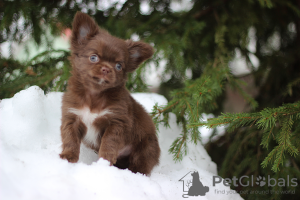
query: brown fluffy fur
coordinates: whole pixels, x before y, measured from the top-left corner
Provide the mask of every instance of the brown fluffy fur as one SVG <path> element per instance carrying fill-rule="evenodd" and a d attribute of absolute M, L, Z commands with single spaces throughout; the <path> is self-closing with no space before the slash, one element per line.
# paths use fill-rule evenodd
<path fill-rule="evenodd" d="M 152 56 L 153 52 L 153 48 L 148 44 L 141 42 L 135 42 L 128 40 L 123 40 L 110 35 L 107 31 L 100 29 L 93 19 L 86 14 L 78 12 L 75 17 L 73 23 L 73 28 L 71 40 L 71 51 L 72 75 L 68 82 L 67 92 L 63 95 L 62 106 L 62 122 L 61 129 L 62 147 L 63 149 L 60 157 L 74 163 L 79 160 L 80 146 L 81 142 L 98 152 L 99 157 L 108 160 L 111 164 L 123 169 L 127 168 L 133 172 L 138 172 L 149 175 L 154 166 L 159 162 L 160 151 L 154 125 L 151 119 L 142 106 L 133 99 L 128 91 L 125 87 L 127 73 L 135 70 L 144 61 Z M 90 55 L 96 55 L 100 60 L 96 62 L 90 61 Z M 121 71 L 116 68 L 117 64 L 122 66 Z M 93 134 L 88 134 L 88 128 Z M 93 142 L 90 138 L 94 138 Z"/>

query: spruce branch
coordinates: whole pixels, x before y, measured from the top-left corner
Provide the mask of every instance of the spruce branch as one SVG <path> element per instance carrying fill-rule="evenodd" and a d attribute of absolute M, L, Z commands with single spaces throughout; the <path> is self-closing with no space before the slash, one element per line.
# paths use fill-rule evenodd
<path fill-rule="evenodd" d="M 271 151 L 261 164 L 265 168 L 273 159 L 273 163 L 272 170 L 275 172 L 279 171 L 280 167 L 280 164 L 283 164 L 285 156 L 285 152 L 289 152 L 290 155 L 294 157 L 298 155 L 299 151 L 296 147 L 294 142 L 291 139 L 292 134 L 292 130 L 294 123 L 294 118 L 298 118 L 300 111 L 299 107 L 300 101 L 292 104 L 286 104 L 277 108 L 266 108 L 260 112 L 254 113 L 243 113 L 233 114 L 229 113 L 223 114 L 219 117 L 210 119 L 205 123 L 198 124 L 209 128 L 214 128 L 221 125 L 229 124 L 228 131 L 232 131 L 238 127 L 247 126 L 255 124 L 257 128 L 263 130 L 261 144 L 264 148 L 268 148 L 270 141 L 270 135 L 273 134 L 274 127 L 281 127 L 280 132 L 272 139 L 277 142 L 278 146 Z M 196 126 L 197 124 L 192 124 Z"/>

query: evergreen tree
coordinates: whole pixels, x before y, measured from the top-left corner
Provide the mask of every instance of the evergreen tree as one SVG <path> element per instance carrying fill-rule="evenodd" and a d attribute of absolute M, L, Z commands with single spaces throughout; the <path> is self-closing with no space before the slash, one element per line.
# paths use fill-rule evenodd
<path fill-rule="evenodd" d="M 254 179 L 259 176 L 286 179 L 287 175 L 300 180 L 300 161 L 299 156 L 300 140 L 299 125 L 300 117 L 299 88 L 300 76 L 300 0 L 294 0 L 204 0 L 192 1 L 191 9 L 176 12 L 171 9 L 172 0 L 128 0 L 123 4 L 117 3 L 106 9 L 98 9 L 101 5 L 101 1 L 83 0 L 79 3 L 74 0 L 55 0 L 51 1 L 19 0 L 12 1 L 0 0 L 0 45 L 7 41 L 23 42 L 26 37 L 32 38 L 37 45 L 46 44 L 48 50 L 25 62 L 18 62 L 13 56 L 6 58 L 0 55 L 0 98 L 12 97 L 14 93 L 31 85 L 39 85 L 45 92 L 54 91 L 64 91 L 70 70 L 70 64 L 67 59 L 69 51 L 53 50 L 51 40 L 47 34 L 58 35 L 66 28 L 70 28 L 73 17 L 78 10 L 88 13 L 104 28 L 114 35 L 128 40 L 134 33 L 141 39 L 154 45 L 156 52 L 150 61 L 158 67 L 161 61 L 166 61 L 166 66 L 159 92 L 167 97 L 169 101 L 168 105 L 161 107 L 155 106 L 152 115 L 155 122 L 167 125 L 170 111 L 176 115 L 177 121 L 183 128 L 183 134 L 175 140 L 169 151 L 177 162 L 187 154 L 189 145 L 197 145 L 201 140 L 200 125 L 214 129 L 219 126 L 227 125 L 227 132 L 217 140 L 211 140 L 206 146 L 207 151 L 219 167 L 219 174 L 225 178 L 248 176 L 254 175 Z M 268 190 L 281 191 L 293 190 L 296 194 L 245 194 L 240 195 L 247 199 L 300 199 L 300 190 L 290 185 L 269 187 L 256 185 L 245 187 L 240 184 L 231 187 L 237 191 L 264 191 Z M 254 97 L 246 92 L 242 78 L 233 74 L 229 67 L 237 52 L 240 52 L 245 59 L 250 72 L 247 76 L 253 78 L 258 94 Z M 251 108 L 243 113 L 229 113 L 221 114 L 224 110 L 225 92 L 230 89 L 237 90 Z M 132 91 L 145 91 L 148 87 L 143 83 L 146 78 L 144 66 L 128 78 L 128 88 Z M 255 49 L 249 48 L 249 30 L 255 30 Z M 203 122 L 202 113 L 213 113 L 218 117 Z M 148 13 L 141 13 L 141 4 L 146 2 L 150 5 Z M 258 57 L 259 63 L 257 70 L 253 62 L 252 56 Z M 278 40 L 277 44 L 273 45 L 274 38 Z"/>

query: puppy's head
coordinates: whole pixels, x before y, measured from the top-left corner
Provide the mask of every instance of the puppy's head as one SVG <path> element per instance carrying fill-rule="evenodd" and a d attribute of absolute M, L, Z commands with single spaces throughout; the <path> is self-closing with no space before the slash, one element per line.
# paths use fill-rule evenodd
<path fill-rule="evenodd" d="M 73 66 L 73 70 L 79 77 L 81 82 L 88 88 L 94 90 L 102 90 L 122 85 L 124 85 L 126 81 L 126 74 L 135 70 L 141 63 L 149 58 L 153 55 L 153 48 L 148 44 L 141 42 L 134 42 L 130 40 L 123 40 L 110 35 L 107 31 L 100 29 L 93 19 L 86 14 L 78 12 L 73 21 L 73 27 L 71 39 L 71 53 L 72 51 L 71 61 Z"/>

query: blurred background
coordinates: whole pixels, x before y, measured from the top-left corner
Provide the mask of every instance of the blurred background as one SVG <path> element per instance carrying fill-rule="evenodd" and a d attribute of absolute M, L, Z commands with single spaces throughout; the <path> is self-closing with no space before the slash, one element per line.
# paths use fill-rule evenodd
<path fill-rule="evenodd" d="M 73 17 L 77 11 L 85 12 L 92 16 L 101 27 L 109 31 L 112 35 L 125 39 L 142 40 L 151 44 L 155 49 L 155 55 L 130 76 L 126 87 L 132 92 L 155 92 L 163 95 L 171 102 L 171 107 L 153 110 L 163 115 L 166 111 L 176 113 L 177 121 L 184 127 L 183 139 L 176 141 L 197 144 L 198 140 L 204 144 L 213 161 L 217 163 L 220 176 L 227 177 L 247 175 L 280 177 L 293 176 L 300 178 L 300 157 L 286 156 L 284 164 L 279 172 L 273 172 L 270 165 L 262 169 L 260 164 L 276 145 L 276 140 L 271 142 L 269 148 L 264 148 L 260 145 L 262 137 L 262 131 L 255 128 L 255 126 L 241 127 L 232 132 L 227 132 L 224 127 L 208 131 L 200 128 L 191 128 L 189 125 L 203 121 L 208 117 L 216 117 L 223 113 L 251 113 L 260 111 L 266 108 L 275 108 L 286 103 L 293 103 L 299 101 L 300 87 L 300 0 L 132 0 L 51 0 L 47 1 L 29 0 L 0 0 L 0 99 L 12 97 L 16 93 L 33 85 L 38 85 L 47 93 L 53 91 L 65 91 L 71 68 L 68 58 Z M 300 199 L 299 187 L 294 195 L 268 194 L 241 195 L 246 199 Z M 185 155 L 175 145 L 169 152 L 179 155 L 175 160 Z M 187 102 L 181 108 L 172 106 L 179 104 L 178 98 Z M 245 187 L 232 187 L 238 191 L 250 189 Z M 280 190 L 296 189 L 286 186 L 275 189 Z M 292 130 L 299 136 L 298 128 Z M 256 186 L 262 191 L 267 187 Z M 300 143 L 295 146 L 300 149 Z"/>

